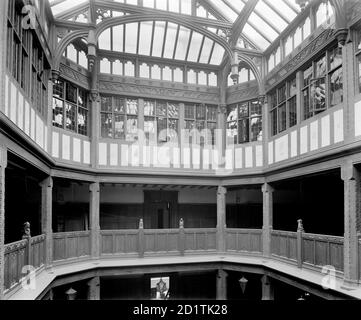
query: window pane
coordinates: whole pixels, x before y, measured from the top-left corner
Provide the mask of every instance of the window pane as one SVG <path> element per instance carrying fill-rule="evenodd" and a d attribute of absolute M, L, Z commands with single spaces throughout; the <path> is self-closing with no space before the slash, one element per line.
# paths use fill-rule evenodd
<path fill-rule="evenodd" d="M 104 138 L 111 138 L 113 137 L 112 124 L 112 115 L 110 114 L 106 114 L 102 113 L 101 116 L 101 136 Z"/>
<path fill-rule="evenodd" d="M 296 101 L 296 97 L 294 97 L 290 99 L 288 103 L 289 113 L 289 127 L 291 127 L 297 124 L 297 110 Z"/>
<path fill-rule="evenodd" d="M 154 116 L 155 114 L 155 102 L 153 101 L 145 100 L 144 103 L 144 115 L 147 116 Z"/>
<path fill-rule="evenodd" d="M 101 97 L 101 111 L 106 112 L 112 112 L 112 97 Z"/>
<path fill-rule="evenodd" d="M 319 110 L 323 110 L 326 109 L 326 105 L 325 96 L 326 95 L 325 88 L 325 78 L 320 78 L 320 79 L 313 81 L 311 85 L 311 92 L 313 103 L 313 107 L 315 111 Z"/>
<path fill-rule="evenodd" d="M 158 118 L 157 121 L 157 129 L 158 141 L 161 142 L 167 142 L 167 119 L 165 118 Z"/>
<path fill-rule="evenodd" d="M 262 116 L 262 105 L 258 102 L 260 101 L 251 101 L 250 104 L 250 109 L 251 107 L 250 114 L 252 116 Z"/>
<path fill-rule="evenodd" d="M 180 31 L 179 32 L 177 45 L 175 58 L 179 60 L 185 60 L 188 46 L 190 36 L 191 32 L 190 29 L 187 29 L 183 27 L 180 27 Z"/>
<path fill-rule="evenodd" d="M 169 131 L 168 135 L 170 140 L 172 141 L 176 141 L 178 137 L 178 123 L 179 121 L 175 119 L 171 119 L 168 121 L 169 127 Z"/>
<path fill-rule="evenodd" d="M 232 106 L 228 108 L 227 122 L 233 121 L 237 120 L 237 106 Z"/>
<path fill-rule="evenodd" d="M 260 117 L 253 117 L 255 118 L 251 118 L 250 123 L 251 121 L 251 134 L 250 141 L 262 141 L 262 118 Z"/>
<path fill-rule="evenodd" d="M 188 119 L 195 119 L 195 106 L 193 105 L 187 105 L 186 103 L 185 108 L 185 118 Z"/>
<path fill-rule="evenodd" d="M 138 135 L 138 121 L 137 117 L 132 116 L 128 116 L 127 119 L 127 131 L 126 140 L 129 141 L 135 141 Z"/>
<path fill-rule="evenodd" d="M 157 116 L 166 117 L 167 115 L 167 104 L 163 102 L 157 102 Z"/>
<path fill-rule="evenodd" d="M 331 106 L 333 106 L 339 104 L 343 102 L 343 90 L 342 71 L 342 67 L 333 72 L 331 75 L 330 80 L 330 94 Z"/>
<path fill-rule="evenodd" d="M 240 120 L 238 126 L 239 124 L 238 132 L 239 130 L 239 143 L 242 143 L 249 142 L 249 119 L 244 119 Z"/>
<path fill-rule="evenodd" d="M 56 128 L 57 127 L 63 128 L 63 107 L 64 109 L 63 101 L 55 98 L 53 100 L 53 124 Z"/>
<path fill-rule="evenodd" d="M 147 139 L 149 139 L 151 135 L 153 135 L 155 134 L 156 126 L 156 120 L 154 118 L 146 117 L 145 116 L 144 125 L 144 131 Z"/>
<path fill-rule="evenodd" d="M 164 57 L 167 58 L 172 59 L 173 57 L 174 50 L 176 37 L 177 34 L 178 24 L 168 23 L 168 27 L 167 29 L 165 45 L 164 50 Z"/>
<path fill-rule="evenodd" d="M 132 53 L 137 53 L 137 41 L 138 27 L 138 23 L 128 23 L 130 24 L 126 24 L 126 31 L 125 48 L 125 52 Z"/>
<path fill-rule="evenodd" d="M 150 50 L 152 37 L 153 26 L 153 22 L 147 22 L 141 22 L 140 27 L 140 33 L 139 38 L 140 36 L 139 43 L 139 54 L 144 55 L 148 55 L 150 54 Z"/>
<path fill-rule="evenodd" d="M 358 81 L 359 93 L 361 93 L 361 55 L 359 55 L 357 56 L 358 66 Z"/>
<path fill-rule="evenodd" d="M 286 130 L 287 120 L 286 104 L 282 104 L 278 109 L 278 116 L 279 124 L 278 122 L 279 132 Z"/>
<path fill-rule="evenodd" d="M 124 108 L 125 103 L 125 99 L 120 97 L 114 97 L 114 112 L 124 113 L 125 111 L 125 106 Z"/>
<path fill-rule="evenodd" d="M 270 114 L 271 118 L 271 134 L 273 135 L 277 135 L 278 131 L 277 120 L 277 109 L 273 109 L 275 110 L 272 110 Z"/>
<path fill-rule="evenodd" d="M 215 106 L 207 106 L 207 120 L 210 121 L 216 121 L 217 119 L 217 107 Z"/>
<path fill-rule="evenodd" d="M 330 69 L 333 69 L 338 66 L 342 64 L 342 48 L 338 47 L 337 47 L 330 51 L 330 56 L 329 54 L 330 60 Z"/>
<path fill-rule="evenodd" d="M 243 103 L 239 105 L 239 119 L 246 117 L 250 116 L 249 115 L 249 106 L 247 102 L 245 103 Z"/>
<path fill-rule="evenodd" d="M 278 103 L 281 103 L 286 100 L 286 85 L 283 85 L 282 87 L 278 89 Z"/>
<path fill-rule="evenodd" d="M 137 115 L 138 113 L 138 100 L 136 99 L 126 99 L 127 110 L 127 114 Z"/>
<path fill-rule="evenodd" d="M 56 97 L 60 98 L 64 98 L 64 82 L 60 80 L 56 80 L 53 87 L 53 96 Z"/>
<path fill-rule="evenodd" d="M 235 121 L 231 121 L 227 123 L 227 143 L 232 144 L 232 143 L 237 144 L 237 122 Z"/>
<path fill-rule="evenodd" d="M 68 103 L 65 104 L 66 117 L 66 121 L 65 126 L 66 124 L 66 129 L 72 131 L 76 131 L 76 106 L 72 104 Z"/>
<path fill-rule="evenodd" d="M 204 105 L 196 105 L 196 119 L 203 120 L 207 119 L 206 118 L 206 106 Z"/>
<path fill-rule="evenodd" d="M 178 118 L 179 116 L 179 105 L 177 104 L 172 103 L 168 103 L 168 117 L 171 118 Z"/>
<path fill-rule="evenodd" d="M 291 97 L 297 94 L 296 79 L 295 77 L 294 79 L 289 82 L 289 88 L 288 97 Z"/>
<path fill-rule="evenodd" d="M 88 119 L 88 112 L 87 110 L 82 108 L 78 108 L 78 114 L 77 118 L 78 126 L 78 133 L 83 135 L 87 135 Z"/>
<path fill-rule="evenodd" d="M 303 97 L 302 101 L 303 103 L 304 119 L 308 119 L 308 118 L 312 117 L 312 112 L 311 108 L 310 103 L 309 89 L 307 89 L 303 91 Z"/>
<path fill-rule="evenodd" d="M 304 87 L 310 84 L 310 80 L 312 79 L 312 66 L 310 66 L 310 67 L 306 69 L 303 73 L 303 79 L 304 77 L 303 85 Z"/>
<path fill-rule="evenodd" d="M 125 116 L 116 114 L 114 117 L 114 122 L 115 120 L 114 126 L 114 130 L 115 130 L 114 134 L 114 138 L 119 139 L 125 139 L 124 121 L 124 117 Z"/>
<path fill-rule="evenodd" d="M 325 75 L 326 71 L 326 57 L 324 56 L 316 62 L 316 77 L 319 77 Z"/>
<path fill-rule="evenodd" d="M 66 100 L 70 102 L 77 103 L 77 88 L 71 84 L 69 83 L 67 83 L 66 86 Z"/>

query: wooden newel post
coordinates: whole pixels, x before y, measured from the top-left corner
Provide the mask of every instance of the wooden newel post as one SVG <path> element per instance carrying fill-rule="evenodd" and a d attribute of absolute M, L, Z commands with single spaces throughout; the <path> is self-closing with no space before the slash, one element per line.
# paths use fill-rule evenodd
<path fill-rule="evenodd" d="M 144 257 L 145 245 L 144 227 L 143 219 L 140 219 L 139 225 L 138 238 L 138 243 L 139 257 L 142 258 Z"/>
<path fill-rule="evenodd" d="M 298 222 L 297 232 L 297 263 L 299 268 L 302 268 L 303 256 L 302 237 L 302 235 L 304 231 L 303 224 L 301 219 L 300 219 L 296 221 Z"/>
<path fill-rule="evenodd" d="M 31 252 L 31 233 L 30 224 L 29 222 L 25 222 L 24 225 L 24 232 L 22 238 L 23 240 L 27 240 L 26 248 L 25 253 L 25 265 L 30 266 L 32 265 Z"/>
<path fill-rule="evenodd" d="M 181 218 L 179 224 L 179 249 L 181 256 L 184 256 L 185 252 L 185 237 L 184 222 L 183 218 Z"/>

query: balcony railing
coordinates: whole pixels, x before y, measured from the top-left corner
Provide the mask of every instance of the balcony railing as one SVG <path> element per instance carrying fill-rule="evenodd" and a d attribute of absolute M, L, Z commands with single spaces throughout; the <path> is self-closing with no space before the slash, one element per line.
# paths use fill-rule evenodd
<path fill-rule="evenodd" d="M 217 253 L 217 242 L 219 230 L 215 228 L 201 229 L 187 229 L 181 226 L 177 229 L 163 229 L 159 230 L 142 228 L 131 230 L 102 230 L 97 234 L 93 234 L 99 242 L 99 250 L 97 258 L 103 259 L 112 257 L 117 258 L 128 257 L 141 258 L 148 256 L 180 256 L 187 255 Z M 275 230 L 271 231 L 271 258 L 295 265 L 301 268 L 308 268 L 319 270 L 324 266 L 333 266 L 341 275 L 343 271 L 343 238 L 339 237 L 304 233 L 302 229 L 295 232 L 291 232 Z M 29 238 L 5 246 L 5 289 L 9 290 L 21 281 L 27 274 L 26 266 L 31 266 L 31 270 L 37 270 L 44 266 L 46 260 L 45 235 Z M 53 265 L 60 264 L 70 260 L 89 259 L 92 255 L 91 239 L 92 235 L 90 231 L 53 233 Z M 263 252 L 263 229 L 226 229 L 220 232 L 225 240 L 225 249 L 227 253 L 260 256 Z M 359 245 L 359 264 L 361 267 L 361 239 Z M 361 270 L 359 276 L 361 280 Z"/>

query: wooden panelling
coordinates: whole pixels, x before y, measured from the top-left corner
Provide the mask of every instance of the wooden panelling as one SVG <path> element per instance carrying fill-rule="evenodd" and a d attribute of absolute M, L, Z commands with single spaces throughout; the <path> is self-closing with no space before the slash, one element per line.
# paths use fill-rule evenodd
<path fill-rule="evenodd" d="M 234 252 L 243 252 L 262 253 L 262 230 L 250 229 L 227 229 L 226 233 L 226 237 L 227 251 Z"/>
<path fill-rule="evenodd" d="M 109 230 L 105 231 L 101 231 L 101 255 L 117 255 L 130 254 L 134 254 L 138 252 L 138 230 Z"/>
<path fill-rule="evenodd" d="M 271 249 L 272 255 L 273 255 L 292 260 L 296 260 L 297 258 L 297 235 L 295 232 L 277 231 L 273 230 L 271 236 Z"/>
<path fill-rule="evenodd" d="M 56 261 L 74 258 L 84 257 L 90 255 L 90 235 L 89 231 L 82 231 L 80 232 L 56 233 L 53 235 L 54 241 L 54 251 L 53 253 L 54 261 Z"/>
<path fill-rule="evenodd" d="M 309 234 L 302 234 L 303 262 L 309 264 L 316 266 L 322 267 L 327 265 L 332 266 L 339 271 L 343 271 L 343 237 L 338 237 L 321 235 Z"/>
<path fill-rule="evenodd" d="M 26 258 L 26 252 L 27 240 L 22 240 L 17 242 L 9 244 L 5 246 L 5 255 L 4 259 L 5 263 L 5 276 L 4 274 L 5 282 L 5 290 L 10 288 L 17 283 L 18 283 L 23 276 L 22 271 L 23 268 L 26 264 L 27 259 Z"/>
<path fill-rule="evenodd" d="M 156 252 L 167 253 L 178 253 L 179 249 L 179 229 L 164 229 L 160 230 L 144 230 L 145 244 L 145 253 L 152 253 Z"/>
<path fill-rule="evenodd" d="M 31 240 L 31 261 L 32 265 L 34 268 L 38 268 L 44 265 L 45 261 L 45 235 L 39 235 L 41 236 L 33 237 Z"/>
<path fill-rule="evenodd" d="M 185 229 L 185 251 L 216 251 L 216 229 Z"/>

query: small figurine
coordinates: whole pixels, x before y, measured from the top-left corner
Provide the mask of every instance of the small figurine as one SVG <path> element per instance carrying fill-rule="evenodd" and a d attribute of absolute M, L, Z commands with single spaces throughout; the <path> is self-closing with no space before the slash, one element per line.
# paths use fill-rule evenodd
<path fill-rule="evenodd" d="M 182 228 L 184 228 L 184 222 L 183 218 L 181 218 L 179 223 L 179 227 Z"/>
<path fill-rule="evenodd" d="M 25 222 L 24 225 L 24 227 L 22 239 L 27 239 L 31 238 L 31 233 L 30 224 L 29 222 Z"/>

